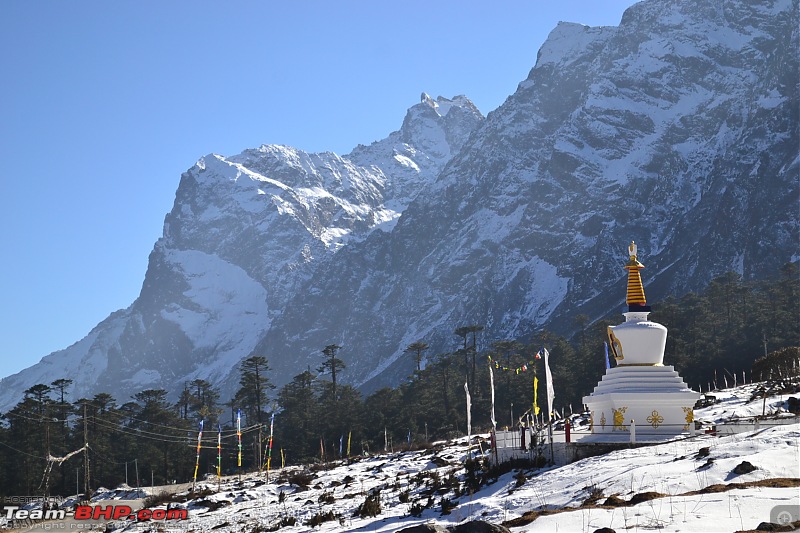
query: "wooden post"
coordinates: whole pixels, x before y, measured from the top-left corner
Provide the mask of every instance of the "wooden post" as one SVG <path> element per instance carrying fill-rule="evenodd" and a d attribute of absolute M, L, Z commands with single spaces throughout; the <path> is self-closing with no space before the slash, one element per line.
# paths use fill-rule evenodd
<path fill-rule="evenodd" d="M 84 498 L 88 500 L 89 494 L 89 479 L 90 475 L 89 460 L 88 450 L 89 452 L 88 437 L 87 405 L 84 401 L 83 408 L 84 441 Z"/>

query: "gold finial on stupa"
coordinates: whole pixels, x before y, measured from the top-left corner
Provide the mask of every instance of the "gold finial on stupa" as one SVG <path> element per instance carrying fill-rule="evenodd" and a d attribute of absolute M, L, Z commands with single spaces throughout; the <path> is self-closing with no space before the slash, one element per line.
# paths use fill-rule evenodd
<path fill-rule="evenodd" d="M 640 311 L 649 310 L 646 305 L 646 300 L 639 271 L 645 266 L 637 260 L 637 245 L 632 241 L 628 248 L 630 258 L 624 268 L 628 271 L 628 278 L 626 302 L 629 307 L 629 311 Z"/>

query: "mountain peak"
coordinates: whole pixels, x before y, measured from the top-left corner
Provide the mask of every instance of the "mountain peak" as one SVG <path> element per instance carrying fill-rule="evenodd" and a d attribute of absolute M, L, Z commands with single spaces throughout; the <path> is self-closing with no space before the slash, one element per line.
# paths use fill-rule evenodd
<path fill-rule="evenodd" d="M 477 108 L 466 96 L 458 95 L 450 99 L 440 96 L 435 99 L 423 91 L 419 102 L 408 109 L 400 130 L 393 132 L 387 137 L 368 146 L 360 145 L 344 157 L 363 167 L 379 166 L 388 179 L 388 196 L 402 206 L 407 205 L 427 183 L 431 183 L 450 160 L 462 147 L 473 131 L 483 122 L 484 118 Z M 387 165 L 382 162 L 388 161 L 392 162 Z"/>
<path fill-rule="evenodd" d="M 605 40 L 617 31 L 617 27 L 592 27 L 570 22 L 560 22 L 550 33 L 540 49 L 537 56 L 536 68 L 549 64 L 558 64 L 563 66 L 572 62 L 582 54 L 593 42 Z"/>
<path fill-rule="evenodd" d="M 463 95 L 454 96 L 451 100 L 442 96 L 438 96 L 435 100 L 425 92 L 422 92 L 420 104 L 412 107 L 409 111 L 420 106 L 423 110 L 426 106 L 432 109 L 441 117 L 445 117 L 453 108 L 457 108 L 470 114 L 478 116 L 482 116 L 479 110 L 470 99 Z"/>

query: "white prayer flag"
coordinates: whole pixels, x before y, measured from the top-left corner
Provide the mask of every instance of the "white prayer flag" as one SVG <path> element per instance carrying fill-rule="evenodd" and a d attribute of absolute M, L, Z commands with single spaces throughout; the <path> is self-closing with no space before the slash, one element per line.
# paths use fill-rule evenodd
<path fill-rule="evenodd" d="M 491 395 L 491 411 L 490 415 L 491 417 L 491 421 L 493 429 L 496 429 L 495 406 L 495 396 L 493 374 L 493 370 L 491 364 L 489 366 L 490 383 Z"/>
<path fill-rule="evenodd" d="M 549 365 L 549 353 L 547 349 L 543 347 L 544 357 L 544 361 L 546 376 L 547 402 L 548 400 L 548 417 L 552 416 L 553 410 L 554 391 L 551 371 Z"/>
<path fill-rule="evenodd" d="M 468 383 L 466 381 L 464 386 L 466 395 L 466 405 L 467 429 L 468 437 L 471 437 L 471 399 L 468 387 Z"/>

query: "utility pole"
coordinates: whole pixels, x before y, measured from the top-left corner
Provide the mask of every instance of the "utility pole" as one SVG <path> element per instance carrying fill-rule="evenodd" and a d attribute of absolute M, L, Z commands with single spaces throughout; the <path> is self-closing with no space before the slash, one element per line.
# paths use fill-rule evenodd
<path fill-rule="evenodd" d="M 84 401 L 83 408 L 84 441 L 84 496 L 88 501 L 89 493 L 89 478 L 90 474 L 89 459 L 88 428 L 87 413 L 87 405 Z"/>
<path fill-rule="evenodd" d="M 44 494 L 45 498 L 49 497 L 49 490 L 50 472 L 49 468 L 52 466 L 49 462 L 49 458 L 51 457 L 50 442 L 50 422 L 49 417 L 44 425 L 45 429 L 46 453 L 48 458 L 48 466 L 46 472 L 46 477 Z"/>

